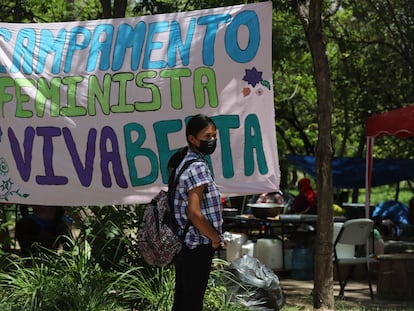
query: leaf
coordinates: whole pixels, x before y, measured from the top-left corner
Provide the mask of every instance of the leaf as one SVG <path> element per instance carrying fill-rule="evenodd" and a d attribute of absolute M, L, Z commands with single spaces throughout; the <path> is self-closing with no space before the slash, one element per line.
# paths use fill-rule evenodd
<path fill-rule="evenodd" d="M 261 83 L 262 85 L 266 87 L 266 88 L 270 90 L 271 89 L 269 81 L 265 80 L 262 80 Z"/>

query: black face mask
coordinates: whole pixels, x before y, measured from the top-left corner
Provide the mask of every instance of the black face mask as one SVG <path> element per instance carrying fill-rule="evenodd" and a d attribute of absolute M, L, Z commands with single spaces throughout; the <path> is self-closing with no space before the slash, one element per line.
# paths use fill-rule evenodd
<path fill-rule="evenodd" d="M 198 148 L 198 149 L 203 155 L 207 155 L 211 154 L 215 151 L 216 147 L 217 139 L 211 139 L 209 140 L 200 140 L 200 145 Z"/>

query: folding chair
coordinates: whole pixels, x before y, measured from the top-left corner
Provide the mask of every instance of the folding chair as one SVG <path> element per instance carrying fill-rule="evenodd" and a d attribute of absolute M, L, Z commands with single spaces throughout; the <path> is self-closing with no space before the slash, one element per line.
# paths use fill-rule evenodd
<path fill-rule="evenodd" d="M 346 285 L 353 268 L 357 264 L 365 263 L 367 276 L 371 299 L 373 299 L 373 292 L 370 274 L 371 272 L 370 265 L 377 260 L 369 255 L 367 249 L 369 239 L 373 229 L 374 223 L 372 220 L 365 218 L 360 218 L 358 219 L 353 219 L 345 221 L 340 229 L 338 234 L 334 242 L 334 263 L 336 268 L 340 289 L 339 296 L 343 298 Z M 367 246 L 362 255 L 357 253 L 357 251 L 350 255 L 349 252 L 342 252 L 340 257 L 339 255 L 341 246 L 348 246 L 352 247 L 363 246 Z M 340 272 L 340 265 L 351 265 L 351 271 L 348 275 L 345 280 L 343 280 Z"/>

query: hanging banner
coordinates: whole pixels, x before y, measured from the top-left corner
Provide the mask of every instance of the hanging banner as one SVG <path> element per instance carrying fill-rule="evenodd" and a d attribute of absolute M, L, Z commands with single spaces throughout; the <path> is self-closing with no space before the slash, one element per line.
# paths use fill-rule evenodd
<path fill-rule="evenodd" d="M 272 72 L 272 2 L 261 3 L 179 13 L 119 19 L 39 24 L 20 24 L 0 23 L 0 202 L 73 206 L 147 203 L 167 182 L 167 161 L 177 149 L 186 145 L 185 122 L 192 115 L 203 113 L 213 118 L 218 128 L 218 148 L 210 158 L 215 180 L 223 194 L 245 194 L 277 190 L 279 183 L 279 170 L 276 140 Z"/>

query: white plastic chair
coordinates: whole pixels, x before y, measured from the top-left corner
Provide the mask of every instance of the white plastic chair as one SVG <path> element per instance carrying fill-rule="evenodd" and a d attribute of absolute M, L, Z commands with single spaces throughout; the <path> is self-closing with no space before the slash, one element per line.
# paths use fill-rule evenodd
<path fill-rule="evenodd" d="M 369 287 L 371 299 L 373 299 L 373 293 L 370 275 L 371 272 L 370 265 L 377 260 L 370 256 L 366 250 L 360 257 L 355 251 L 353 254 L 349 254 L 349 251 L 340 253 L 340 248 L 344 246 L 349 246 L 353 247 L 360 246 L 367 246 L 373 229 L 374 223 L 371 219 L 363 218 L 346 220 L 341 227 L 334 241 L 334 264 L 336 268 L 340 289 L 339 296 L 342 297 L 344 296 L 345 287 L 352 271 L 349 273 L 347 278 L 343 281 L 340 271 L 340 265 L 351 265 L 352 269 L 356 264 L 364 263 L 367 271 L 367 279 Z M 334 237 L 335 235 L 335 229 L 334 231 Z"/>

